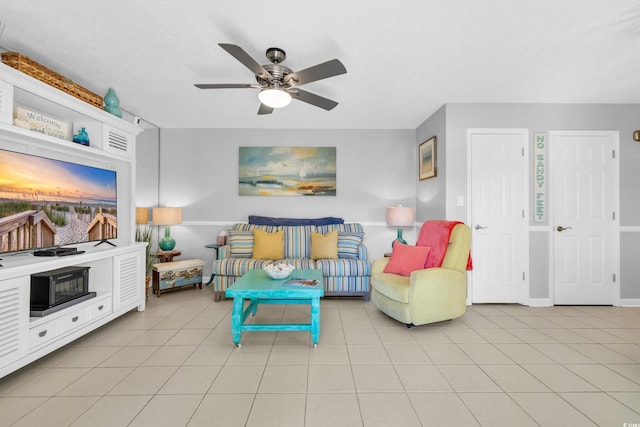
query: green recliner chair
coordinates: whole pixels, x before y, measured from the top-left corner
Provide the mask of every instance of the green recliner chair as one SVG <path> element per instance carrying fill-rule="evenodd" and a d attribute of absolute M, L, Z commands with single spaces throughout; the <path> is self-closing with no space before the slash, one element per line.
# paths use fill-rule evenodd
<path fill-rule="evenodd" d="M 467 285 L 467 269 L 471 268 L 470 258 L 471 230 L 466 224 L 441 221 L 432 221 L 435 223 L 451 225 L 448 245 L 443 243 L 446 247 L 441 266 L 414 271 L 408 276 L 383 272 L 390 259 L 389 257 L 373 260 L 371 280 L 371 299 L 375 306 L 389 316 L 407 325 L 408 327 L 454 319 L 466 313 Z M 428 220 L 421 229 L 417 245 L 421 246 L 424 234 L 429 232 Z"/>

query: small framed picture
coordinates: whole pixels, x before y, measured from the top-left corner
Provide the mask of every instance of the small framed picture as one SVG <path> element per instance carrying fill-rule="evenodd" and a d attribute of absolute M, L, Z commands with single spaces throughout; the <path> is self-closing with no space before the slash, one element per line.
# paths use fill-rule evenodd
<path fill-rule="evenodd" d="M 434 136 L 419 145 L 419 179 L 422 180 L 435 177 L 436 175 L 436 137 Z"/>

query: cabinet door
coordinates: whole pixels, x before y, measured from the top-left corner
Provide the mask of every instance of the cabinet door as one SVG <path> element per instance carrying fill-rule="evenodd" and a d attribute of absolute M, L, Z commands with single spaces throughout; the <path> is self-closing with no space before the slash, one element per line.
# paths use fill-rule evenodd
<path fill-rule="evenodd" d="M 126 307 L 131 308 L 134 305 L 139 304 L 144 288 L 145 283 L 143 267 L 142 250 L 134 253 L 119 255 L 114 257 L 114 282 L 113 305 L 114 312 Z"/>
<path fill-rule="evenodd" d="M 29 306 L 30 308 L 29 296 L 30 278 L 28 276 L 18 278 L 0 281 L 0 368 L 26 355 L 28 340 Z"/>

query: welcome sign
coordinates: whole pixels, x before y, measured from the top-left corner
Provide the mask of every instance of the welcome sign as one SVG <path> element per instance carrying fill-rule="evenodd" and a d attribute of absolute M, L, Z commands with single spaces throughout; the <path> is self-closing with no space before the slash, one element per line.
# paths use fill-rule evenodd
<path fill-rule="evenodd" d="M 20 106 L 16 106 L 14 109 L 14 125 L 23 128 L 33 131 L 62 139 L 69 140 L 69 126 L 66 122 L 49 117 L 37 112 L 29 110 Z"/>

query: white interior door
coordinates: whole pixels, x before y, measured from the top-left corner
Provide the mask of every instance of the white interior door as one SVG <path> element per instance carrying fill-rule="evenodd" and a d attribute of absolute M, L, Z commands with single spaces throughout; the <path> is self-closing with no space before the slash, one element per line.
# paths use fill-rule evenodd
<path fill-rule="evenodd" d="M 614 233 L 616 189 L 614 180 L 615 158 L 614 151 L 617 146 L 618 132 L 550 132 L 550 153 L 553 201 L 553 250 L 554 304 L 594 304 L 609 305 L 614 302 Z"/>
<path fill-rule="evenodd" d="M 525 273 L 528 267 L 527 210 L 526 162 L 527 156 L 528 129 L 478 129 L 468 131 L 470 166 L 470 212 L 472 231 L 472 246 L 473 268 L 471 276 L 472 303 L 523 303 L 526 298 Z"/>

